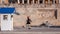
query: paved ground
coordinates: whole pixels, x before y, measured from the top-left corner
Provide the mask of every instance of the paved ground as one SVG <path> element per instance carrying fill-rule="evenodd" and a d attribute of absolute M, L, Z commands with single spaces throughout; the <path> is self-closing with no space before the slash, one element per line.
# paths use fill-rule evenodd
<path fill-rule="evenodd" d="M 31 29 L 23 28 L 19 28 L 15 27 L 13 31 L 0 31 L 0 34 L 60 34 L 60 28 L 53 28 L 41 27 L 43 28 L 37 27 L 32 27 Z"/>
<path fill-rule="evenodd" d="M 33 27 L 30 29 L 17 27 L 16 28 L 15 26 L 13 31 L 0 31 L 0 34 L 60 34 L 60 28 L 53 28 L 41 27 L 43 28 L 37 27 Z"/>
<path fill-rule="evenodd" d="M 0 34 L 60 34 L 60 32 L 0 32 Z"/>
<path fill-rule="evenodd" d="M 60 28 L 53 28 L 41 27 L 43 28 L 35 27 L 30 28 L 32 29 L 22 28 L 15 28 L 14 32 L 60 32 Z"/>

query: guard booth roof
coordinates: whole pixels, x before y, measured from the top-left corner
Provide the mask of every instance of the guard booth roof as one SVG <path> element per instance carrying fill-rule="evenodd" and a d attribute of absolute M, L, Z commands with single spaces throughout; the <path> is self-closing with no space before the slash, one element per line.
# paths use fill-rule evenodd
<path fill-rule="evenodd" d="M 13 7 L 0 7 L 0 14 L 13 14 L 15 10 L 15 8 Z"/>

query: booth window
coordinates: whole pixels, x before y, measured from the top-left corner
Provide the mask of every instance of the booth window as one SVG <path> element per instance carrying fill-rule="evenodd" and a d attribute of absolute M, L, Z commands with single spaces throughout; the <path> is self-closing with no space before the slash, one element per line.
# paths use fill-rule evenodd
<path fill-rule="evenodd" d="M 3 15 L 3 20 L 7 20 L 8 19 L 8 15 Z"/>
<path fill-rule="evenodd" d="M 11 19 L 13 16 L 14 15 L 11 15 Z"/>

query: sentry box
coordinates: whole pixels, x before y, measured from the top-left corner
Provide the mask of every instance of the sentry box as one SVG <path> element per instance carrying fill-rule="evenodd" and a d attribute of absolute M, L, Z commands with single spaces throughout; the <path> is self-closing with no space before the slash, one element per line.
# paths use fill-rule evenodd
<path fill-rule="evenodd" d="M 13 30 L 13 16 L 15 9 L 14 7 L 10 8 L 12 7 L 0 7 L 0 11 L 1 17 L 1 31 L 8 30 Z"/>

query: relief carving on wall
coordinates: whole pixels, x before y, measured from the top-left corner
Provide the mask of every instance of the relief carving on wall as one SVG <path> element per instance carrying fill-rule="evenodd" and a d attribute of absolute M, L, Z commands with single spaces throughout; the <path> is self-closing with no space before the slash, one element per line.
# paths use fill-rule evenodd
<path fill-rule="evenodd" d="M 43 18 L 50 18 L 54 17 L 54 11 L 50 10 L 40 10 L 42 11 L 37 11 L 39 12 L 38 15 Z"/>

